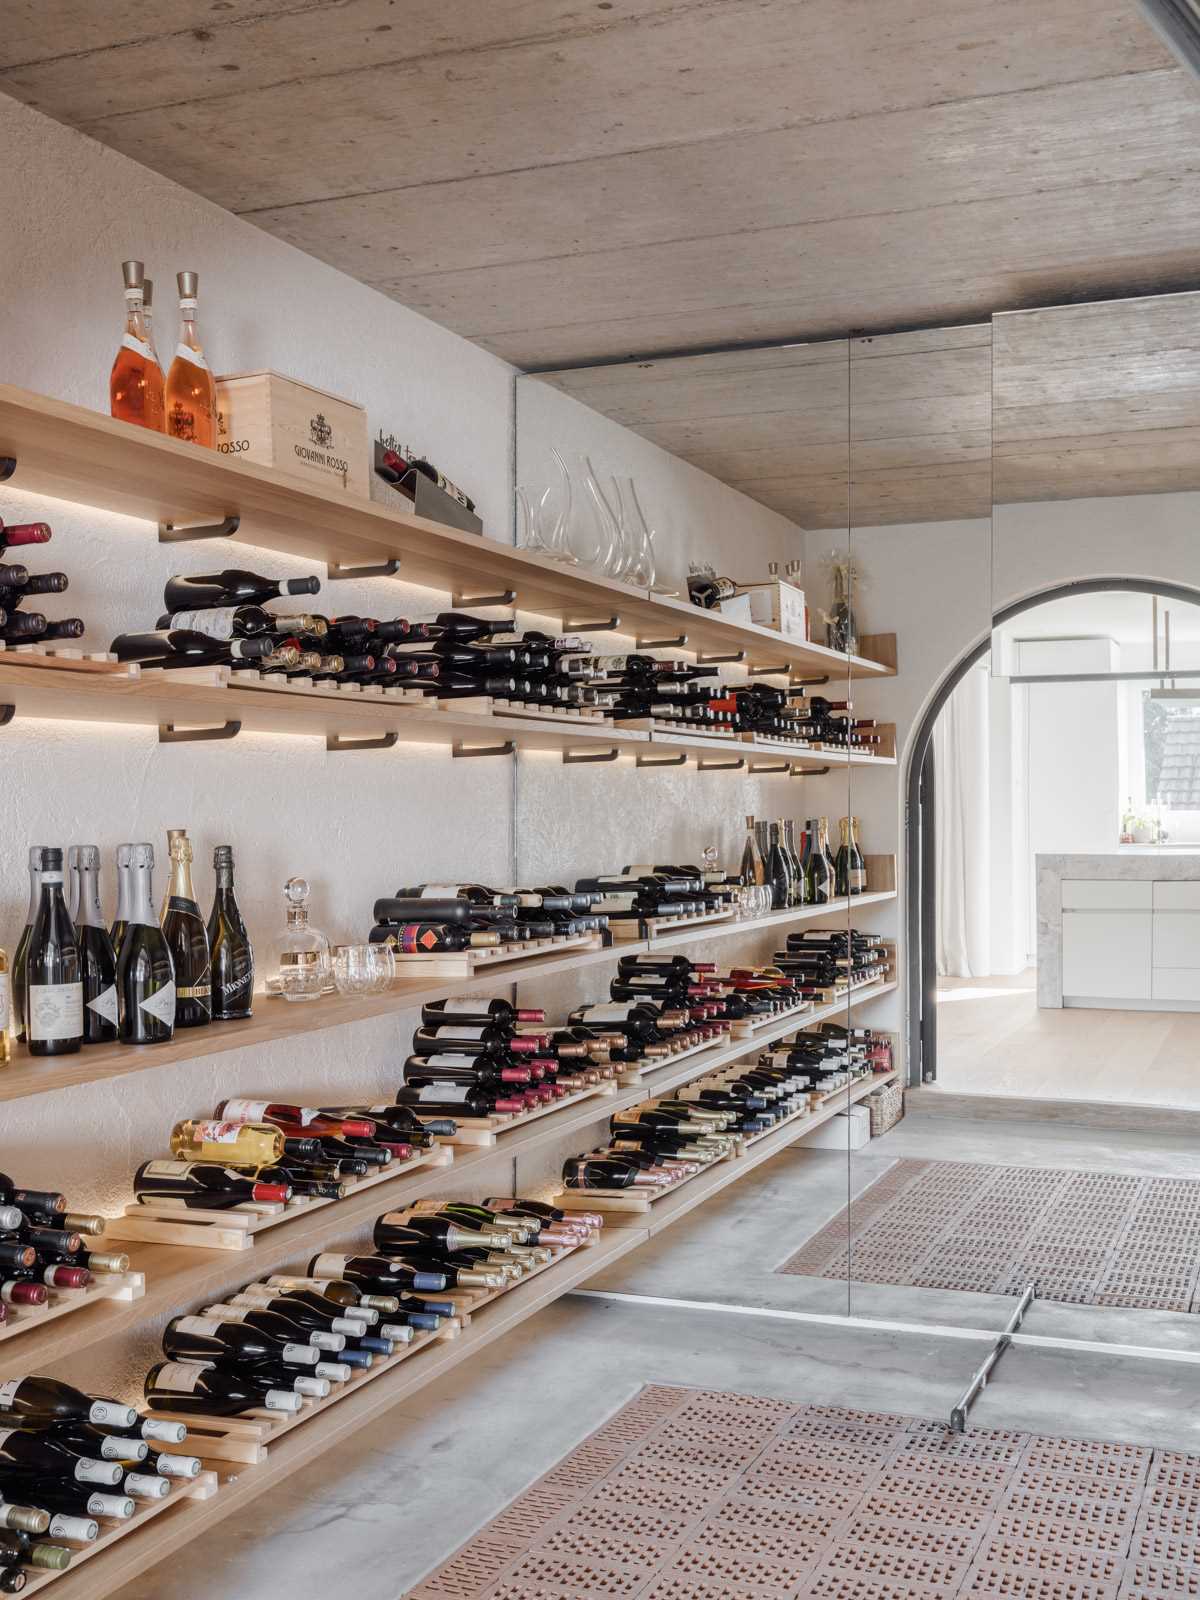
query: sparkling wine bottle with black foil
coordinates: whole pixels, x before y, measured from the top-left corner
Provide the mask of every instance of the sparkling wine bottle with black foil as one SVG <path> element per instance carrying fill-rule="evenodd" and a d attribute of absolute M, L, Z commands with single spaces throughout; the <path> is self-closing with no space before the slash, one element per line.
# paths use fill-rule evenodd
<path fill-rule="evenodd" d="M 235 894 L 233 848 L 229 845 L 218 845 L 214 851 L 214 868 L 216 879 L 216 893 L 207 929 L 211 960 L 212 1020 L 232 1020 L 249 1017 L 252 1013 L 254 980 L 254 960 L 252 947 Z"/>
<path fill-rule="evenodd" d="M 41 876 L 45 866 L 46 847 L 32 846 L 28 854 L 28 867 L 30 883 L 30 897 L 26 920 L 14 954 L 12 976 L 12 995 L 18 1039 L 25 1039 L 25 974 L 30 934 L 41 902 Z"/>
<path fill-rule="evenodd" d="M 168 839 L 171 875 L 161 914 L 161 927 L 174 962 L 176 989 L 175 1027 L 205 1026 L 212 1021 L 211 984 L 211 955 L 207 932 L 195 895 L 191 879 L 192 847 L 184 829 L 168 830 Z"/>
<path fill-rule="evenodd" d="M 66 907 L 63 892 L 63 850 L 54 847 L 44 850 L 39 907 L 31 929 L 25 964 L 24 999 L 27 1042 L 31 1055 L 46 1056 L 77 1052 L 81 1047 L 84 1033 L 82 968 L 78 939 Z"/>
<path fill-rule="evenodd" d="M 147 1044 L 168 1042 L 174 1035 L 176 1005 L 175 969 L 172 955 L 153 908 L 153 886 L 154 848 L 148 842 L 120 846 L 117 856 L 127 855 L 128 890 L 127 923 L 117 958 L 117 982 L 121 1040 L 128 1043 Z"/>
<path fill-rule="evenodd" d="M 119 1031 L 119 1011 L 116 984 L 116 955 L 110 935 L 104 923 L 99 887 L 100 851 L 97 845 L 76 846 L 76 860 L 78 875 L 78 897 L 76 928 L 81 953 L 84 1008 L 84 1044 L 99 1044 L 116 1042 Z"/>

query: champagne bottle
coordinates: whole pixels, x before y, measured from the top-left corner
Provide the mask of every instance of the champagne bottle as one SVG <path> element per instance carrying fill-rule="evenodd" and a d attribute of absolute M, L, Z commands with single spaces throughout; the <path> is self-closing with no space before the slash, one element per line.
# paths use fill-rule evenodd
<path fill-rule="evenodd" d="M 318 594 L 320 590 L 320 581 L 316 576 L 293 579 L 271 579 L 243 569 L 225 569 L 218 573 L 179 575 L 168 578 L 164 588 L 164 608 L 168 613 L 217 607 L 264 606 L 268 601 L 286 596 Z"/>
<path fill-rule="evenodd" d="M 17 1038 L 22 1040 L 26 1038 L 25 1023 L 25 976 L 30 935 L 41 901 L 41 874 L 45 867 L 45 847 L 35 846 L 30 848 L 28 855 L 28 865 L 30 884 L 30 897 L 26 920 L 15 950 L 12 979 L 12 993 L 15 1010 Z"/>
<path fill-rule="evenodd" d="M 175 968 L 170 950 L 153 909 L 153 846 L 147 843 L 123 845 L 117 855 L 128 854 L 128 922 L 116 961 L 121 1040 L 128 1043 L 149 1044 L 169 1041 L 173 1037 L 176 1006 Z"/>
<path fill-rule="evenodd" d="M 119 1013 L 116 985 L 116 957 L 111 938 L 104 922 L 99 890 L 100 852 L 96 845 L 76 846 L 78 881 L 78 911 L 75 919 L 81 954 L 84 1010 L 84 1044 L 111 1043 L 117 1039 L 119 1030 Z"/>
<path fill-rule="evenodd" d="M 214 868 L 216 879 L 216 893 L 207 929 L 211 958 L 212 1014 L 214 1020 L 233 1020 L 249 1017 L 252 1013 L 254 978 L 254 960 L 252 947 L 234 891 L 234 866 L 232 845 L 220 845 L 214 849 Z"/>
<path fill-rule="evenodd" d="M 864 893 L 867 887 L 865 863 L 858 841 L 858 823 L 856 817 L 844 817 L 839 821 L 840 843 L 835 862 L 835 892 L 840 897 L 847 897 Z"/>
<path fill-rule="evenodd" d="M 30 932 L 25 971 L 25 1014 L 30 1054 L 44 1057 L 79 1051 L 84 1034 L 82 966 L 78 940 L 63 898 L 63 851 L 57 847 L 44 850 L 45 868 L 42 873 L 40 903 Z"/>
<path fill-rule="evenodd" d="M 163 934 L 172 955 L 176 984 L 175 1027 L 203 1026 L 211 1022 L 211 956 L 207 933 L 191 881 L 192 847 L 184 829 L 168 830 L 168 842 L 171 874 L 160 917 Z"/>
<path fill-rule="evenodd" d="M 131 897 L 131 878 L 130 871 L 133 846 L 122 843 L 115 852 L 117 891 L 117 905 L 113 922 L 110 927 L 110 937 L 115 956 L 119 958 L 121 947 L 128 922 L 128 916 Z"/>
<path fill-rule="evenodd" d="M 299 1412 L 303 1403 L 301 1395 L 292 1390 L 274 1387 L 262 1381 L 250 1370 L 232 1370 L 222 1367 L 207 1367 L 190 1363 L 164 1362 L 153 1366 L 146 1376 L 144 1390 L 148 1404 L 153 1408 L 189 1414 L 233 1415 L 259 1407 L 289 1413 Z"/>
<path fill-rule="evenodd" d="M 203 1209 L 226 1210 L 250 1201 L 262 1203 L 285 1203 L 290 1196 L 289 1185 L 262 1181 L 243 1171 L 206 1162 L 154 1159 L 141 1164 L 135 1173 L 133 1183 L 135 1198 L 142 1204 L 148 1200 L 184 1209 Z"/>

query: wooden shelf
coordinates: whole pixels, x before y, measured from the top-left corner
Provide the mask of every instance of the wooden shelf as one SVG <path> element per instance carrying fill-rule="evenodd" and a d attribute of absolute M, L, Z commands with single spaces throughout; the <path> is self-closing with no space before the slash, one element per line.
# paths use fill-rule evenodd
<path fill-rule="evenodd" d="M 681 600 L 663 597 L 547 560 L 494 539 L 462 533 L 446 526 L 166 437 L 87 409 L 8 386 L 0 386 L 0 454 L 16 458 L 12 487 L 177 527 L 240 519 L 237 541 L 317 561 L 367 565 L 399 558 L 398 579 L 449 593 L 514 590 L 518 607 L 569 623 L 620 617 L 620 631 L 650 640 L 687 634 L 689 648 L 713 655 L 745 651 L 746 666 L 773 666 L 801 676 L 887 676 L 895 672 L 894 640 L 884 635 L 874 641 L 882 660 L 852 657 L 751 624 L 736 624 Z"/>
<path fill-rule="evenodd" d="M 257 994 L 253 1018 L 217 1023 L 204 1028 L 181 1030 L 166 1044 L 140 1047 L 118 1044 L 86 1047 L 75 1055 L 33 1058 L 24 1046 L 14 1045 L 12 1062 L 0 1073 L 0 1103 L 102 1081 L 341 1026 L 416 1007 L 447 996 L 477 993 L 508 984 L 546 979 L 636 954 L 736 935 L 751 935 L 800 923 L 845 915 L 849 909 L 896 899 L 895 889 L 771 914 L 761 917 L 661 933 L 649 940 L 618 943 L 602 949 L 539 952 L 525 960 L 507 963 L 502 970 L 483 970 L 466 979 L 399 976 L 385 993 L 365 996 L 328 996 L 312 1004 L 297 1005 Z"/>

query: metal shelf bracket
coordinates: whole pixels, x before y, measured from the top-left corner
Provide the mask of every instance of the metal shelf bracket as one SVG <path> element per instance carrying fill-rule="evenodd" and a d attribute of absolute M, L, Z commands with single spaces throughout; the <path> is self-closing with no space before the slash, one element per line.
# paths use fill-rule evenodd
<path fill-rule="evenodd" d="M 688 752 L 682 752 L 677 755 L 665 756 L 636 755 L 636 765 L 641 768 L 668 767 L 675 767 L 684 765 L 688 758 Z"/>
<path fill-rule="evenodd" d="M 514 604 L 516 597 L 515 591 L 510 589 L 491 594 L 468 594 L 452 592 L 452 604 L 454 608 L 470 609 L 482 606 L 510 606 Z"/>
<path fill-rule="evenodd" d="M 158 733 L 160 744 L 173 743 L 227 740 L 234 738 L 241 730 L 242 724 L 240 720 L 228 720 L 219 726 L 181 729 L 172 723 L 159 724 Z"/>
<path fill-rule="evenodd" d="M 0 456 L 0 481 L 5 481 L 11 478 L 17 467 L 17 458 L 12 456 Z"/>
<path fill-rule="evenodd" d="M 792 766 L 789 773 L 793 777 L 806 777 L 826 775 L 833 769 L 828 765 L 814 768 L 808 768 L 797 766 Z"/>
<path fill-rule="evenodd" d="M 620 615 L 614 615 L 604 619 L 580 620 L 564 616 L 562 620 L 564 633 L 578 633 L 612 631 L 619 627 L 621 620 Z"/>
<path fill-rule="evenodd" d="M 697 770 L 702 771 L 733 770 L 743 770 L 746 766 L 746 758 L 742 757 L 734 760 L 718 760 L 702 757 L 697 759 Z"/>
<path fill-rule="evenodd" d="M 400 558 L 390 558 L 382 562 L 357 565 L 332 562 L 327 562 L 327 577 L 329 581 L 349 580 L 379 576 L 394 576 L 399 572 L 401 564 Z"/>
<path fill-rule="evenodd" d="M 399 735 L 395 730 L 376 737 L 348 738 L 335 734 L 326 736 L 326 752 L 339 752 L 375 749 L 390 749 L 397 743 Z"/>
<path fill-rule="evenodd" d="M 819 687 L 830 684 L 830 676 L 826 674 L 822 676 L 808 678 L 800 677 L 789 679 L 789 688 Z"/>
<path fill-rule="evenodd" d="M 458 758 L 497 756 L 506 756 L 514 753 L 515 745 L 513 740 L 506 740 L 498 744 L 492 745 L 468 745 L 456 740 L 452 747 L 452 756 Z"/>
<path fill-rule="evenodd" d="M 0 704 L 0 727 L 6 726 L 12 722 L 14 718 L 16 710 L 15 704 Z"/>
<path fill-rule="evenodd" d="M 205 524 L 190 526 L 180 526 L 170 523 L 160 523 L 158 529 L 159 542 L 164 543 L 186 542 L 221 537 L 231 537 L 238 532 L 240 525 L 240 515 L 231 513 L 219 524 Z"/>
<path fill-rule="evenodd" d="M 743 648 L 732 652 L 706 653 L 697 653 L 697 665 L 716 665 L 741 663 L 745 660 L 746 652 Z"/>
<path fill-rule="evenodd" d="M 582 750 L 578 751 L 566 750 L 562 752 L 562 764 L 581 764 L 611 762 L 617 760 L 620 753 L 619 747 L 613 748 L 596 752 Z"/>
<path fill-rule="evenodd" d="M 748 767 L 749 773 L 758 775 L 767 774 L 790 774 L 793 769 L 791 762 L 785 761 L 781 762 L 759 761 L 750 760 Z"/>
<path fill-rule="evenodd" d="M 638 650 L 660 648 L 681 648 L 687 646 L 688 636 L 685 632 L 674 636 L 661 638 L 644 638 L 639 636 L 635 639 Z"/>
<path fill-rule="evenodd" d="M 748 676 L 753 677 L 768 675 L 785 675 L 790 671 L 790 667 L 786 663 L 778 665 L 765 665 L 751 666 L 747 668 Z"/>

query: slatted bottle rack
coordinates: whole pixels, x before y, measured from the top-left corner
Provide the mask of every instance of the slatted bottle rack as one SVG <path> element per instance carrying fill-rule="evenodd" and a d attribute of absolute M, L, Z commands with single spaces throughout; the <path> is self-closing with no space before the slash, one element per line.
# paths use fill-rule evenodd
<path fill-rule="evenodd" d="M 442 1136 L 447 1144 L 454 1146 L 492 1148 L 504 1134 L 517 1131 L 531 1123 L 590 1099 L 602 1099 L 614 1095 L 619 1080 L 614 1076 L 527 1111 L 508 1113 L 495 1113 L 483 1118 L 455 1117 L 456 1131 L 453 1135 Z M 597 1105 L 597 1115 L 601 1114 L 603 1108 Z"/>
<path fill-rule="evenodd" d="M 733 908 L 694 915 L 657 915 L 640 918 L 627 918 L 610 921 L 610 927 L 615 942 L 626 942 L 645 939 L 667 938 L 673 933 L 682 933 L 694 929 L 718 926 L 736 920 Z"/>
<path fill-rule="evenodd" d="M 145 1296 L 145 1278 L 142 1272 L 131 1270 L 123 1273 L 97 1273 L 91 1285 L 77 1289 L 49 1289 L 47 1301 L 41 1306 L 9 1306 L 6 1320 L 0 1324 L 0 1342 L 107 1301 L 135 1302 Z M 123 1237 L 114 1233 L 110 1222 L 105 1231 L 107 1237 Z"/>
<path fill-rule="evenodd" d="M 302 1215 L 343 1203 L 335 1199 L 297 1195 L 283 1204 L 250 1201 L 226 1210 L 189 1209 L 151 1202 L 127 1204 L 123 1214 L 107 1222 L 106 1235 L 123 1240 L 214 1250 L 244 1250 L 252 1248 L 257 1236 Z M 420 1170 L 449 1167 L 454 1160 L 453 1151 L 441 1142 L 405 1161 L 391 1163 L 388 1167 L 363 1177 L 344 1179 L 348 1199 L 376 1186 L 397 1182 Z"/>

